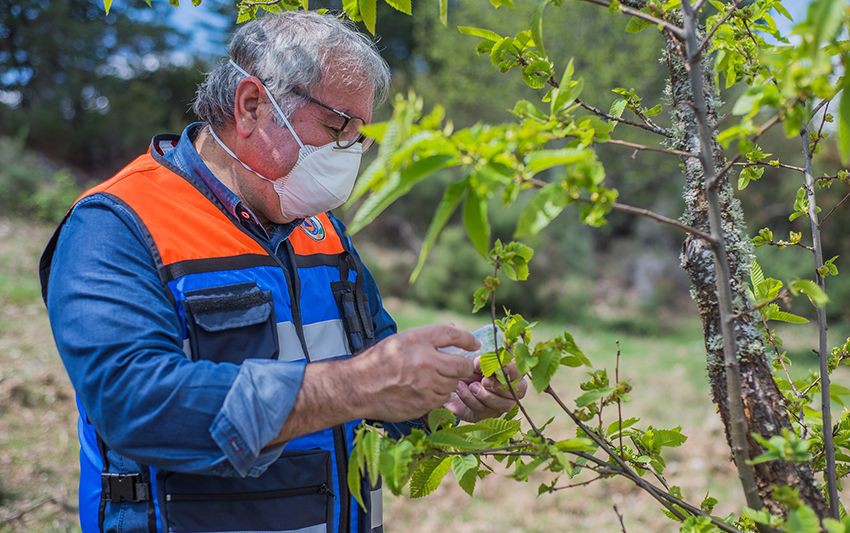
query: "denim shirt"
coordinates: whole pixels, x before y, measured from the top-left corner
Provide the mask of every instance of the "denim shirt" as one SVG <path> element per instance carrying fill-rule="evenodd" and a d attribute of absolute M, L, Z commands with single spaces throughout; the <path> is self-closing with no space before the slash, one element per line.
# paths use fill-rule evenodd
<path fill-rule="evenodd" d="M 135 219 L 125 207 L 98 193 L 80 200 L 69 215 L 59 237 L 48 285 L 47 305 L 52 331 L 61 357 L 85 414 L 109 448 L 135 462 L 173 471 L 226 476 L 258 476 L 279 457 L 285 445 L 266 447 L 279 433 L 294 404 L 302 383 L 305 362 L 249 359 L 240 365 L 189 360 L 184 354 L 178 316 L 158 276 L 156 264 Z M 198 187 L 206 187 L 233 221 L 246 227 L 287 265 L 287 247 L 282 245 L 301 221 L 275 226 L 267 233 L 244 203 L 209 171 L 191 142 L 204 124 L 190 124 L 180 136 L 156 136 L 150 148 L 155 157 L 187 174 Z M 396 325 L 384 308 L 375 281 L 363 265 L 364 284 L 378 340 L 396 332 Z M 340 235 L 352 244 L 341 221 L 330 217 Z M 411 424 L 390 427 L 393 433 L 405 433 Z M 198 238 L 203 239 L 203 228 L 198 228 Z"/>

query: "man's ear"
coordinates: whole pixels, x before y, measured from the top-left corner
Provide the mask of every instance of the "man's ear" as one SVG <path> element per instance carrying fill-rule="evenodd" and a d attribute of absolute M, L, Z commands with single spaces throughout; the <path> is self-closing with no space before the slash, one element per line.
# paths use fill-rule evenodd
<path fill-rule="evenodd" d="M 244 79 L 238 84 L 235 93 L 234 112 L 235 126 L 235 130 L 238 136 L 245 138 L 250 136 L 258 124 L 258 117 L 260 100 L 263 89 L 258 79 L 252 76 Z"/>

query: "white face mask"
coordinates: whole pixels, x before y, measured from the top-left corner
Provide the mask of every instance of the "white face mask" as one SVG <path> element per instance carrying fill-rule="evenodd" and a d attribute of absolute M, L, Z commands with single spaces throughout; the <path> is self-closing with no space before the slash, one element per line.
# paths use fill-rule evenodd
<path fill-rule="evenodd" d="M 310 217 L 333 209 L 343 204 L 351 194 L 358 173 L 362 151 L 362 144 L 358 142 L 347 148 L 339 148 L 334 141 L 321 146 L 304 145 L 269 90 L 262 84 L 264 89 L 275 111 L 299 145 L 298 160 L 288 174 L 276 180 L 267 178 L 242 161 L 224 144 L 210 126 L 209 131 L 216 142 L 228 155 L 237 161 L 245 168 L 260 178 L 271 183 L 279 197 L 281 214 L 287 219 Z M 230 60 L 231 64 L 246 77 L 251 75 Z"/>

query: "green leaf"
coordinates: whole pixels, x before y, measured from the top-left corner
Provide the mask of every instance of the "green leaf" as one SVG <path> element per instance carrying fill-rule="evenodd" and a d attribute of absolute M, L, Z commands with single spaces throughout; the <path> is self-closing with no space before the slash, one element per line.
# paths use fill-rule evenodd
<path fill-rule="evenodd" d="M 411 0 L 385 0 L 388 5 L 401 12 L 407 15 L 412 15 L 412 9 Z"/>
<path fill-rule="evenodd" d="M 814 510 L 809 507 L 804 505 L 789 512 L 786 522 L 783 526 L 783 531 L 790 533 L 818 533 L 821 531 L 818 517 Z"/>
<path fill-rule="evenodd" d="M 362 436 L 362 455 L 365 460 L 366 470 L 372 487 L 376 486 L 378 482 L 380 473 L 380 466 L 381 444 L 380 437 L 378 433 L 374 431 L 366 431 Z"/>
<path fill-rule="evenodd" d="M 356 234 L 373 221 L 396 200 L 408 192 L 417 184 L 425 178 L 436 172 L 445 168 L 454 160 L 453 156 L 447 155 L 433 155 L 416 161 L 391 177 L 387 184 L 366 199 L 356 213 L 349 226 L 349 233 Z"/>
<path fill-rule="evenodd" d="M 563 149 L 546 150 L 542 150 L 529 153 L 525 158 L 526 167 L 533 173 L 538 173 L 542 171 L 556 166 L 574 163 L 586 160 L 591 156 L 590 150 L 575 148 L 561 148 Z"/>
<path fill-rule="evenodd" d="M 531 371 L 532 384 L 538 392 L 542 392 L 547 389 L 552 378 L 558 369 L 560 362 L 560 354 L 554 350 L 546 350 L 540 354 L 538 362 Z"/>
<path fill-rule="evenodd" d="M 448 16 L 448 0 L 440 0 L 439 7 L 439 14 L 441 23 L 446 26 L 448 22 L 447 18 Z"/>
<path fill-rule="evenodd" d="M 620 432 L 620 421 L 615 421 L 608 425 L 606 432 L 606 436 L 611 438 Z M 624 430 L 638 422 L 641 419 L 632 417 L 634 418 L 629 418 L 622 421 L 622 429 Z"/>
<path fill-rule="evenodd" d="M 471 425 L 464 427 L 469 430 L 468 435 L 475 438 L 480 439 L 489 443 L 497 443 L 508 440 L 520 431 L 520 422 L 517 420 L 511 420 L 499 418 L 488 418 Z"/>
<path fill-rule="evenodd" d="M 406 478 L 408 474 L 414 449 L 413 445 L 408 441 L 403 440 L 394 445 L 389 447 L 382 451 L 380 468 L 383 479 L 386 484 L 395 495 L 400 494 Z"/>
<path fill-rule="evenodd" d="M 832 40 L 841 27 L 843 19 L 842 12 L 847 0 L 815 0 L 809 8 L 810 16 L 812 20 L 812 31 L 814 39 L 814 45 L 811 51 L 813 56 L 817 54 L 820 43 Z"/>
<path fill-rule="evenodd" d="M 844 60 L 844 76 L 843 87 L 839 107 L 838 127 L 839 151 L 842 163 L 846 165 L 850 164 L 850 59 Z"/>
<path fill-rule="evenodd" d="M 495 32 L 491 30 L 476 27 L 468 26 L 458 26 L 457 30 L 461 33 L 485 39 L 490 41 L 497 42 L 501 40 L 502 36 Z"/>
<path fill-rule="evenodd" d="M 527 85 L 532 88 L 539 89 L 545 87 L 552 73 L 552 66 L 548 60 L 540 58 L 532 61 L 523 67 L 523 78 Z"/>
<path fill-rule="evenodd" d="M 449 410 L 445 408 L 438 408 L 430 411 L 427 416 L 427 421 L 428 427 L 431 432 L 437 431 L 443 427 L 452 427 L 455 423 L 457 419 L 455 415 Z"/>
<path fill-rule="evenodd" d="M 422 246 L 417 264 L 410 277 L 411 284 L 419 275 L 429 254 L 435 243 L 437 238 L 449 219 L 456 209 L 467 187 L 467 180 L 463 180 L 452 184 L 447 188 L 431 222 Z"/>
<path fill-rule="evenodd" d="M 496 372 L 500 372 L 501 366 L 495 352 L 488 352 L 480 356 L 480 366 L 482 375 L 486 377 L 493 376 Z"/>
<path fill-rule="evenodd" d="M 361 489 L 361 484 L 362 478 L 359 466 L 352 461 L 349 465 L 347 475 L 347 483 L 350 494 L 354 495 L 354 496 L 364 511 L 366 510 L 365 502 L 363 501 Z"/>
<path fill-rule="evenodd" d="M 755 290 L 764 280 L 764 276 L 763 271 L 754 257 L 751 261 L 750 267 L 751 267 L 750 274 L 751 284 Z"/>
<path fill-rule="evenodd" d="M 107 15 L 108 15 L 112 4 L 112 0 L 103 0 L 103 4 L 106 16 Z"/>
<path fill-rule="evenodd" d="M 358 0 L 359 12 L 364 24 L 371 34 L 375 36 L 376 22 L 376 0 Z"/>
<path fill-rule="evenodd" d="M 631 33 L 637 33 L 651 26 L 652 26 L 652 22 L 646 20 L 641 18 L 635 17 L 631 17 L 628 22 L 626 26 L 625 31 Z"/>
<path fill-rule="evenodd" d="M 555 443 L 556 448 L 560 451 L 565 452 L 587 452 L 595 450 L 595 443 L 590 438 L 572 438 L 570 439 L 562 440 Z"/>
<path fill-rule="evenodd" d="M 535 235 L 551 223 L 563 210 L 567 206 L 568 198 L 566 192 L 559 183 L 552 183 L 542 188 L 523 209 L 519 216 L 515 233 L 515 238 L 520 238 Z"/>
<path fill-rule="evenodd" d="M 765 319 L 770 320 L 774 320 L 788 323 L 799 324 L 804 324 L 810 321 L 804 317 L 781 310 L 779 308 L 777 304 L 771 304 L 764 309 L 762 313 Z"/>
<path fill-rule="evenodd" d="M 478 461 L 476 457 L 468 455 L 463 456 L 457 455 L 452 457 L 451 467 L 456 480 L 461 487 L 472 497 L 475 485 L 477 479 Z"/>
<path fill-rule="evenodd" d="M 605 397 L 613 391 L 613 389 L 609 387 L 605 387 L 588 391 L 587 391 L 576 399 L 576 405 L 580 408 L 596 402 Z"/>
<path fill-rule="evenodd" d="M 429 457 L 416 468 L 413 473 L 410 482 L 410 496 L 413 498 L 418 498 L 426 496 L 436 490 L 439 486 L 442 480 L 451 468 L 452 461 L 452 457 Z"/>
<path fill-rule="evenodd" d="M 487 202 L 486 198 L 479 196 L 473 187 L 468 189 L 463 208 L 463 221 L 468 237 L 475 248 L 483 257 L 487 258 L 490 247 L 490 227 L 487 209 Z"/>
<path fill-rule="evenodd" d="M 805 294 L 815 307 L 820 307 L 826 304 L 830 300 L 820 286 L 813 281 L 805 279 L 798 279 L 789 283 L 789 288 L 795 295 L 799 293 Z"/>
<path fill-rule="evenodd" d="M 542 55 L 546 56 L 542 35 L 543 35 L 543 16 L 545 8 L 549 2 L 549 0 L 541 0 L 539 3 L 532 16 L 531 23 L 531 29 L 532 37 L 536 46 Z"/>
<path fill-rule="evenodd" d="M 484 441 L 474 436 L 463 434 L 467 430 L 462 427 L 460 428 L 445 428 L 431 434 L 427 437 L 430 442 L 437 446 L 469 451 L 485 448 L 488 444 Z"/>

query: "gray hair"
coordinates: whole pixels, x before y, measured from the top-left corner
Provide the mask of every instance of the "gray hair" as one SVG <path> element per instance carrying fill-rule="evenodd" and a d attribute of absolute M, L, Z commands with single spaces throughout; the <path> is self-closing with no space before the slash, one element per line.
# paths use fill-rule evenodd
<path fill-rule="evenodd" d="M 330 80 L 353 90 L 360 90 L 370 85 L 376 103 L 383 101 L 388 91 L 391 75 L 388 65 L 380 56 L 374 41 L 335 15 L 300 11 L 288 11 L 259 17 L 241 26 L 234 34 L 228 47 L 229 58 L 249 73 L 259 78 L 277 99 L 284 113 L 288 118 L 305 100 L 290 92 L 292 88 L 298 88 L 307 93 L 324 81 Z M 193 109 L 199 118 L 215 127 L 221 127 L 233 118 L 235 105 L 235 89 L 244 76 L 226 58 L 216 66 L 199 86 L 193 104 Z"/>

